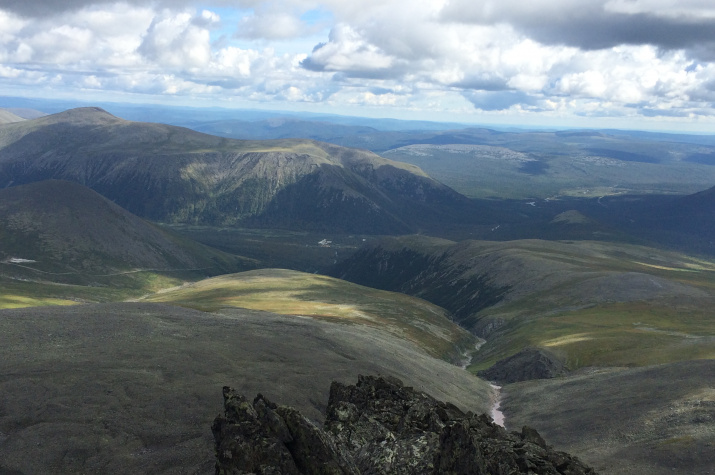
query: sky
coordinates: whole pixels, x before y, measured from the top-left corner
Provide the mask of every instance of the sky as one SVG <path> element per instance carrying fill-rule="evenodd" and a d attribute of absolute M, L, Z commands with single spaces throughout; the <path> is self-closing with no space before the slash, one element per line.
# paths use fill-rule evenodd
<path fill-rule="evenodd" d="M 0 95 L 124 102 L 305 111 L 392 118 L 542 126 L 631 128 L 715 133 L 715 0 L 243 0 L 127 0 L 0 0 Z"/>

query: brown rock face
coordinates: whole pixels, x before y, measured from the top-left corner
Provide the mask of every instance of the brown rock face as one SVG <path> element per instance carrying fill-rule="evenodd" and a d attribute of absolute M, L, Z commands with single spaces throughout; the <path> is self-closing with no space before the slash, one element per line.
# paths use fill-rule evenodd
<path fill-rule="evenodd" d="M 534 429 L 525 426 L 520 433 L 507 431 L 493 423 L 487 415 L 466 414 L 451 404 L 438 401 L 403 384 L 395 378 L 385 377 L 360 376 L 356 386 L 332 383 L 325 425 L 321 430 L 294 409 L 273 404 L 259 394 L 252 403 L 228 387 L 224 388 L 224 415 L 217 417 L 212 428 L 216 443 L 216 473 L 221 475 L 256 474 L 478 474 L 502 475 L 513 474 L 562 474 L 567 475 L 596 474 L 572 455 L 552 450 Z"/>

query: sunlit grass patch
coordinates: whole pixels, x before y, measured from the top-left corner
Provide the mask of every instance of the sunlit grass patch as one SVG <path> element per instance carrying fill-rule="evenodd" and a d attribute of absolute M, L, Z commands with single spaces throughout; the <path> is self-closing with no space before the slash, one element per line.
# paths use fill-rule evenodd
<path fill-rule="evenodd" d="M 642 366 L 697 359 L 715 359 L 715 321 L 705 305 L 666 305 L 662 302 L 631 302 L 599 305 L 585 309 L 566 311 L 556 315 L 527 318 L 514 318 L 508 324 L 508 330 L 496 340 L 485 345 L 484 349 L 489 351 L 490 357 L 480 361 L 471 369 L 475 370 L 487 368 L 499 360 L 515 353 L 525 346 L 545 347 L 560 355 L 571 370 L 592 366 Z"/>
<path fill-rule="evenodd" d="M 715 321 L 702 309 L 687 311 L 683 309 L 669 308 L 643 302 L 634 302 L 601 306 L 543 319 L 540 323 L 543 333 L 561 333 L 557 339 L 535 339 L 535 344 L 547 346 L 555 340 L 561 342 L 557 348 L 566 355 L 567 363 L 574 368 L 585 366 L 637 366 L 711 357 L 715 356 Z"/>
<path fill-rule="evenodd" d="M 21 308 L 41 306 L 45 306 L 60 305 L 64 306 L 77 304 L 77 302 L 70 300 L 55 298 L 41 298 L 19 295 L 0 295 L 0 309 L 15 308 Z"/>
<path fill-rule="evenodd" d="M 109 276 L 103 279 L 97 278 L 99 282 L 89 285 L 70 284 L 45 281 L 28 281 L 0 278 L 0 308 L 20 308 L 40 306 L 65 305 L 72 305 L 91 302 L 113 302 L 136 298 L 169 287 L 184 283 L 181 279 L 167 276 L 152 272 L 138 272 L 121 275 Z"/>
<path fill-rule="evenodd" d="M 265 269 L 217 277 L 154 294 L 142 300 L 153 302 L 164 302 L 205 311 L 218 311 L 229 306 L 282 314 L 324 319 L 345 323 L 357 323 L 378 327 L 407 339 L 426 349 L 430 354 L 444 358 L 453 359 L 470 346 L 476 338 L 449 320 L 445 310 L 425 301 L 402 294 L 373 289 L 325 276 L 278 269 Z"/>
<path fill-rule="evenodd" d="M 550 347 L 554 347 L 577 343 L 579 342 L 588 341 L 594 338 L 585 334 L 575 334 L 573 335 L 568 335 L 549 340 L 542 342 L 543 346 Z"/>
<path fill-rule="evenodd" d="M 685 435 L 683 436 L 675 437 L 663 440 L 658 442 L 658 445 L 664 446 L 669 445 L 690 445 L 695 444 L 696 440 L 693 436 L 689 435 Z"/>

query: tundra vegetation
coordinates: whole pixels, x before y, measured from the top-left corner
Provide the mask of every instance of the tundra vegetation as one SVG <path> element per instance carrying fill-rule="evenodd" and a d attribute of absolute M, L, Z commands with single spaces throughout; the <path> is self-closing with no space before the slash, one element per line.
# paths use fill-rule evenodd
<path fill-rule="evenodd" d="M 220 387 L 227 385 L 246 395 L 261 393 L 278 404 L 294 406 L 313 421 L 323 420 L 331 380 L 352 384 L 360 374 L 385 374 L 467 411 L 488 412 L 500 396 L 508 430 L 533 426 L 557 449 L 572 452 L 601 473 L 708 474 L 715 462 L 715 319 L 715 263 L 713 147 L 705 138 L 596 132 L 413 131 L 323 128 L 340 145 L 371 144 L 372 152 L 286 136 L 265 142 L 218 137 L 172 126 L 125 121 L 98 109 L 80 109 L 32 120 L 4 120 L 0 130 L 0 290 L 0 473 L 142 472 L 204 473 L 214 466 L 210 425 L 221 405 Z M 508 375 L 499 396 L 478 374 Z"/>

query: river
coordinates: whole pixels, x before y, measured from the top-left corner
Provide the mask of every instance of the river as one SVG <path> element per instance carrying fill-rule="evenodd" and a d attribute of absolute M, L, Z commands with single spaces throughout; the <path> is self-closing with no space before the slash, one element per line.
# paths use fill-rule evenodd
<path fill-rule="evenodd" d="M 494 389 L 494 396 L 490 413 L 494 423 L 502 427 L 505 427 L 505 418 L 503 413 L 500 409 L 501 403 L 501 387 L 490 382 L 490 386 Z M 477 343 L 475 345 L 475 349 L 471 352 L 465 351 L 464 355 L 464 359 L 460 365 L 462 369 L 466 369 L 471 363 L 473 359 L 473 353 L 479 350 L 486 342 L 486 340 L 479 338 Z"/>

